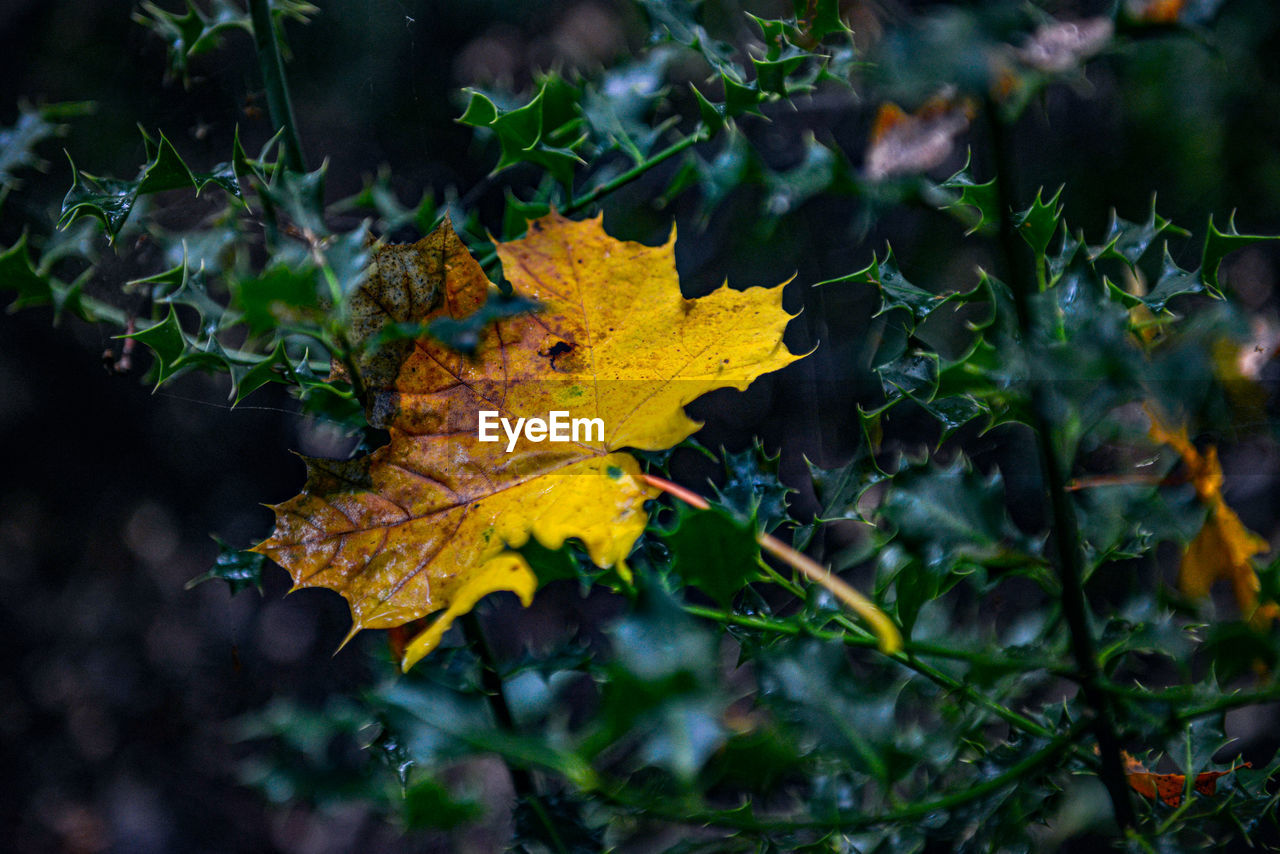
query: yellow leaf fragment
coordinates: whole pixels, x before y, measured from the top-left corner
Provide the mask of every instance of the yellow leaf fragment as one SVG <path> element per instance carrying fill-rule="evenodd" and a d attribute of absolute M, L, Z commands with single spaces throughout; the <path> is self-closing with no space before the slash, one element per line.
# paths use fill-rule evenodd
<path fill-rule="evenodd" d="M 620 448 L 666 449 L 699 429 L 682 407 L 712 388 L 744 388 L 757 377 L 796 360 L 781 342 L 789 316 L 781 307 L 782 286 L 734 291 L 725 286 L 696 301 L 682 298 L 674 262 L 674 238 L 658 248 L 616 240 L 606 235 L 599 219 L 577 223 L 554 214 L 531 223 L 527 237 L 496 247 L 515 294 L 537 300 L 542 310 L 499 320 L 486 327 L 473 359 L 452 351 L 428 337 L 394 343 L 355 360 L 368 391 L 369 423 L 389 431 L 389 444 L 351 462 L 308 459 L 308 480 L 301 494 L 277 506 L 274 535 L 255 548 L 289 570 L 297 587 L 324 586 L 340 592 L 350 603 L 354 629 L 392 627 L 443 611 L 404 651 L 405 669 L 435 648 L 448 626 L 490 592 L 511 590 L 528 605 L 537 583 L 524 558 L 512 551 L 533 538 L 553 549 L 570 537 L 582 541 L 592 561 L 626 576 L 624 559 L 647 524 L 642 503 L 656 493 L 636 478 L 640 466 Z M 468 317 L 484 303 L 491 286 L 448 222 L 417 244 L 378 248 L 370 276 L 350 305 L 357 348 L 391 324 Z M 546 429 L 560 412 L 564 430 Z M 539 418 L 543 429 L 520 429 Z"/>
<path fill-rule="evenodd" d="M 1219 580 L 1229 581 L 1240 611 L 1258 625 L 1268 623 L 1275 606 L 1259 606 L 1260 582 L 1251 560 L 1254 555 L 1267 552 L 1270 547 L 1267 540 L 1247 529 L 1221 496 L 1224 479 L 1216 447 L 1210 446 L 1203 454 L 1190 442 L 1185 425 L 1173 430 L 1149 407 L 1152 439 L 1173 447 L 1182 458 L 1198 497 L 1210 510 L 1204 525 L 1183 554 L 1179 572 L 1179 588 L 1189 597 L 1202 598 L 1208 595 L 1213 584 Z"/>

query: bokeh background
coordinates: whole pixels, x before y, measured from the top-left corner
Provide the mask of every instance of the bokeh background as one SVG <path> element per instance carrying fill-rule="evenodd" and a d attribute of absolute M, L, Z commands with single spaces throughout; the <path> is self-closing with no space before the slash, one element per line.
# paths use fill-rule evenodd
<path fill-rule="evenodd" d="M 341 453 L 344 439 L 300 414 L 288 396 L 268 390 L 231 410 L 222 380 L 193 375 L 154 394 L 140 382 L 146 356 L 125 376 L 103 370 L 109 332 L 70 321 L 54 329 L 46 309 L 0 315 L 0 649 L 0 848 L 24 852 L 209 851 L 488 850 L 504 835 L 500 826 L 462 837 L 402 834 L 375 802 L 343 801 L 334 792 L 369 773 L 356 730 L 307 737 L 308 712 L 340 719 L 385 655 L 385 638 L 374 632 L 332 656 L 349 623 L 345 603 L 327 590 L 285 596 L 287 575 L 269 568 L 264 591 L 231 597 L 220 583 L 183 589 L 218 553 L 210 533 L 244 546 L 266 535 L 272 514 L 260 505 L 294 495 L 304 475 L 291 451 Z M 309 26 L 289 25 L 290 74 L 301 133 L 313 165 L 328 158 L 328 197 L 348 196 L 384 163 L 402 200 L 455 191 L 498 228 L 505 186 L 527 186 L 537 177 L 517 172 L 487 179 L 493 155 L 458 122 L 464 85 L 526 87 L 540 67 L 591 71 L 641 49 L 649 32 L 643 13 L 622 0 L 476 0 L 321 0 L 321 12 Z M 1241 231 L 1280 231 L 1280 9 L 1265 0 L 1228 1 L 1204 38 L 1165 34 L 1133 42 L 1091 64 L 1073 85 L 1058 85 L 1022 119 L 1017 135 L 1020 195 L 1064 184 L 1069 221 L 1099 237 L 1113 205 L 1129 219 L 1143 218 L 1158 191 L 1160 212 L 1201 235 L 1208 215 L 1238 209 Z M 860 268 L 889 237 L 919 282 L 968 281 L 982 253 L 958 244 L 962 226 L 912 211 L 869 211 L 865 200 L 821 198 L 809 201 L 766 230 L 753 227 L 764 188 L 741 187 L 706 220 L 695 192 L 664 208 L 654 203 L 671 172 L 659 172 L 609 201 L 605 221 L 616 235 L 653 241 L 678 222 L 680 267 L 691 294 L 720 283 L 769 284 L 796 274 L 788 306 L 806 310 L 791 332 L 793 350 L 823 341 L 819 354 L 742 395 L 721 392 L 698 404 L 706 445 L 743 449 L 755 434 L 781 453 L 784 478 L 801 487 L 804 455 L 832 465 L 855 441 L 855 404 L 871 394 L 871 375 L 855 366 L 872 310 L 871 297 L 813 291 L 805 286 Z M 226 160 L 237 125 L 253 150 L 271 135 L 249 37 L 231 34 L 220 51 L 195 65 L 190 86 L 165 78 L 164 45 L 130 19 L 131 3 L 114 0 L 5 0 L 0 5 L 0 124 L 12 124 L 19 102 L 94 101 L 94 115 L 72 121 L 70 135 L 41 149 L 50 162 L 0 209 L 0 242 L 50 231 L 71 174 L 60 148 L 94 174 L 131 176 L 145 157 L 136 125 L 165 132 L 193 166 Z M 805 132 L 821 133 L 860 164 L 876 104 L 839 99 L 771 113 L 747 132 L 764 163 L 783 170 L 802 157 Z M 1245 440 L 1226 459 L 1230 500 L 1251 528 L 1275 537 L 1278 465 L 1271 442 Z M 1238 295 L 1262 317 L 1275 319 L 1275 256 L 1260 248 L 1232 260 Z M 263 740 L 246 739 L 249 712 L 299 731 L 292 748 L 314 771 L 293 777 L 268 773 Z M 872 52 L 895 24 L 931 3 L 845 2 L 860 46 Z M 145 247 L 123 247 L 88 288 L 104 296 L 152 268 Z M 742 26 L 736 3 L 709 1 L 707 14 L 734 33 Z M 1062 17 L 1092 15 L 1110 3 L 1055 3 Z M 552 596 L 528 620 L 570 606 Z M 1266 733 L 1266 710 L 1242 731 Z M 981 127 L 966 140 L 984 150 Z M 942 178 L 964 161 L 958 149 Z M 1003 452 L 993 439 L 988 465 Z"/>

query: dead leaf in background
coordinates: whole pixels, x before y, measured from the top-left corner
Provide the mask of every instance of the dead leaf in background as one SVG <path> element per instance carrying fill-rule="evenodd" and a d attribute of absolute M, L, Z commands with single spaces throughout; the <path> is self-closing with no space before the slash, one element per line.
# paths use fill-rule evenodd
<path fill-rule="evenodd" d="M 894 103 L 885 103 L 879 109 L 872 129 L 869 148 L 866 157 L 866 174 L 872 180 L 879 181 L 891 176 L 925 172 L 945 162 L 953 150 L 956 137 L 967 130 L 975 110 L 968 101 L 943 94 L 929 99 L 915 114 L 908 114 Z"/>

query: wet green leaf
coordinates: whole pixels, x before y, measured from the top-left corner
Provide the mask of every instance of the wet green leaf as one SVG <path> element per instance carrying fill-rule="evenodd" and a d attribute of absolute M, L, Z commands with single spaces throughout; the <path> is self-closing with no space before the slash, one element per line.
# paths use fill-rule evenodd
<path fill-rule="evenodd" d="M 171 190 L 190 188 L 198 194 L 210 186 L 218 187 L 236 199 L 240 198 L 240 188 L 234 167 L 230 164 L 220 164 L 208 173 L 193 173 L 163 133 L 157 143 L 143 132 L 148 159 L 134 180 L 94 176 L 79 170 L 72 161 L 73 185 L 64 198 L 59 223 L 60 228 L 67 228 L 83 215 L 99 219 L 103 223 L 109 239 L 113 241 L 124 227 L 139 197 Z"/>
<path fill-rule="evenodd" d="M 218 537 L 213 536 L 220 550 L 213 566 L 205 573 L 193 579 L 186 584 L 186 589 L 190 589 L 202 583 L 216 579 L 224 581 L 228 586 L 233 596 L 244 590 L 253 587 L 261 594 L 263 590 L 261 575 L 265 560 L 264 556 L 230 546 Z"/>

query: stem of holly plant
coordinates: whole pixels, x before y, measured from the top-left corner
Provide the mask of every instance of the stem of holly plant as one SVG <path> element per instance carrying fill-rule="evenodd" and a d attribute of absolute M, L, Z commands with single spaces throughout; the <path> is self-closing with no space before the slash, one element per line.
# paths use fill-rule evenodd
<path fill-rule="evenodd" d="M 596 187 L 584 195 L 571 200 L 560 212 L 567 215 L 577 211 L 597 201 L 638 178 L 661 163 L 698 143 L 710 138 L 710 134 L 700 127 L 696 132 L 682 138 L 668 147 L 607 182 Z"/>
<path fill-rule="evenodd" d="M 1101 763 L 1100 777 L 1110 797 L 1114 815 L 1123 831 L 1135 826 L 1135 815 L 1129 794 L 1114 717 L 1112 698 L 1102 686 L 1098 659 L 1088 617 L 1088 607 L 1084 592 L 1084 564 L 1076 515 L 1056 446 L 1057 433 L 1043 384 L 1033 375 L 1030 381 L 1031 410 L 1039 460 L 1051 508 L 1057 567 L 1062 589 L 1061 611 L 1069 630 L 1071 646 L 1084 699 L 1094 712 L 1093 730 L 1098 743 Z M 996 180 L 1000 210 L 1000 242 L 1006 259 L 1024 348 L 1034 347 L 1038 331 L 1032 304 L 1033 295 L 1039 291 L 1033 272 L 1027 269 L 1026 252 L 1022 252 L 1013 219 L 1013 162 L 1005 127 L 994 104 L 988 103 L 985 111 L 989 121 L 992 149 L 998 172 Z"/>
<path fill-rule="evenodd" d="M 496 723 L 500 729 L 513 733 L 517 732 L 514 719 L 506 700 L 502 678 L 497 668 L 496 657 L 479 620 L 474 612 L 470 612 L 459 619 L 468 644 L 475 650 L 480 659 L 482 685 Z M 508 764 L 508 768 L 517 800 L 526 803 L 546 830 L 548 839 L 558 854 L 569 854 L 567 849 L 539 797 L 533 775 L 528 769 Z"/>
<path fill-rule="evenodd" d="M 279 41 L 275 22 L 271 9 L 271 0 L 248 0 L 255 46 L 266 93 L 269 113 L 274 128 L 283 131 L 282 141 L 284 149 L 285 166 L 292 171 L 300 173 L 305 172 L 305 162 L 297 129 L 282 59 L 279 49 Z"/>

